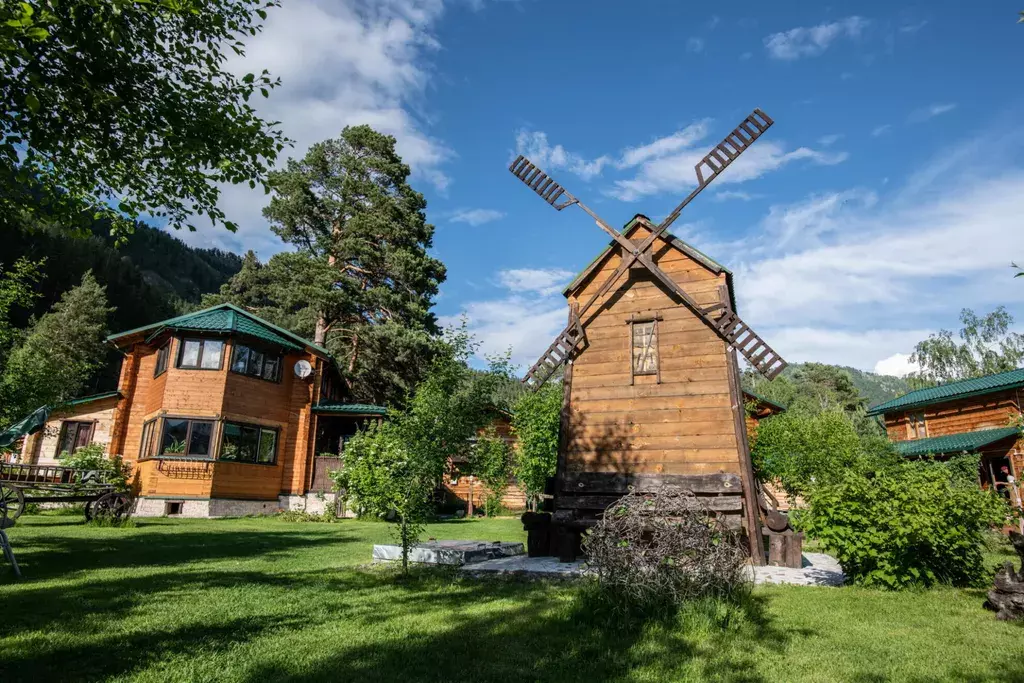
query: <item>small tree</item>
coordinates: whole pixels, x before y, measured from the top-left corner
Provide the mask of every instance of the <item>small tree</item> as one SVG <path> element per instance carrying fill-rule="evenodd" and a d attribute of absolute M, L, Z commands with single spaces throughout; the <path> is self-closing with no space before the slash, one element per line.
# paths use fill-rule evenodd
<path fill-rule="evenodd" d="M 0 381 L 0 410 L 7 419 L 15 419 L 43 405 L 57 405 L 79 394 L 93 374 L 102 364 L 105 354 L 104 339 L 107 333 L 107 318 L 112 309 L 107 304 L 105 288 L 99 285 L 91 273 L 87 271 L 79 285 L 64 293 L 59 301 L 33 325 L 22 342 L 12 350 Z"/>
<path fill-rule="evenodd" d="M 1024 334 L 1009 331 L 1015 319 L 1003 306 L 981 318 L 968 308 L 961 311 L 960 320 L 963 326 L 958 335 L 961 341 L 957 341 L 950 330 L 942 330 L 917 344 L 910 360 L 920 366 L 919 376 L 924 379 L 940 382 L 963 380 L 1016 369 L 1024 359 Z"/>
<path fill-rule="evenodd" d="M 448 330 L 442 352 L 435 357 L 427 377 L 417 388 L 406 410 L 392 413 L 388 424 L 362 432 L 348 443 L 343 454 L 343 468 L 334 475 L 337 486 L 353 498 L 358 509 L 383 517 L 394 514 L 403 556 L 403 572 L 408 570 L 408 551 L 419 539 L 423 526 L 433 511 L 432 500 L 451 458 L 469 455 L 472 438 L 487 421 L 489 414 L 489 398 L 507 363 L 503 360 L 495 361 L 491 373 L 473 373 L 466 363 L 476 348 L 463 320 L 461 327 Z"/>
<path fill-rule="evenodd" d="M 487 516 L 494 516 L 500 512 L 504 495 L 508 488 L 511 471 L 511 463 L 510 450 L 506 441 L 497 435 L 492 425 L 476 440 L 470 459 L 471 473 L 480 479 L 488 491 L 484 506 Z"/>
<path fill-rule="evenodd" d="M 380 425 L 371 425 L 367 430 L 359 432 L 347 442 L 343 454 L 343 469 L 331 473 L 338 488 L 345 491 L 355 502 L 357 510 L 382 517 L 394 515 L 397 539 L 402 547 L 402 572 L 408 572 L 408 551 L 422 534 L 423 525 L 431 510 L 431 497 L 436 481 L 436 472 L 429 461 L 419 458 L 404 442 L 400 425 L 395 421 Z"/>
<path fill-rule="evenodd" d="M 517 441 L 513 470 L 519 484 L 523 489 L 531 506 L 535 509 L 540 496 L 545 490 L 547 479 L 555 474 L 557 463 L 562 395 L 561 384 L 548 383 L 535 392 L 524 393 L 516 402 L 513 413 L 512 429 Z"/>

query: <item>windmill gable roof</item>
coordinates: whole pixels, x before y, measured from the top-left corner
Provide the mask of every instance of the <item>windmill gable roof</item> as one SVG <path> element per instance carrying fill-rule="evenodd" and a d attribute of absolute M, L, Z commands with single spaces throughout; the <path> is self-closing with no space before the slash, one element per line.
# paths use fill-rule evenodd
<path fill-rule="evenodd" d="M 725 274 L 728 287 L 731 306 L 736 311 L 736 303 L 733 288 L 732 272 L 724 266 L 691 245 L 669 232 L 665 232 L 659 237 L 666 242 L 715 274 Z M 581 271 L 574 278 L 563 290 L 563 295 L 567 297 L 584 283 L 588 277 L 598 269 L 601 264 L 613 251 L 619 244 L 612 238 L 606 248 L 602 251 Z M 621 232 L 625 237 L 640 227 L 650 230 L 656 229 L 651 220 L 642 214 L 637 214 L 624 225 Z"/>

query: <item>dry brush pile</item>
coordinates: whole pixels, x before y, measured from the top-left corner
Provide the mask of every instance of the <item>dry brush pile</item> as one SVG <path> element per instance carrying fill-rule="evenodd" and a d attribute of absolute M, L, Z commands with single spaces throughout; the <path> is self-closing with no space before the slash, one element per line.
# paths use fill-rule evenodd
<path fill-rule="evenodd" d="M 749 587 L 750 579 L 746 564 L 748 558 L 739 535 L 725 526 L 692 492 L 678 487 L 664 486 L 647 492 L 631 491 L 607 509 L 603 517 L 584 539 L 584 547 L 602 590 L 613 600 L 632 607 L 676 607 L 686 601 L 706 597 L 729 597 Z"/>

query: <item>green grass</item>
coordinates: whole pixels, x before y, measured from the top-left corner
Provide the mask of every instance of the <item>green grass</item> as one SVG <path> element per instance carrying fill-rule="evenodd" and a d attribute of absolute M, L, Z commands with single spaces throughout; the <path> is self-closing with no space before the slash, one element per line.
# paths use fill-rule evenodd
<path fill-rule="evenodd" d="M 982 606 L 983 591 L 945 590 L 893 594 L 869 590 L 783 587 L 756 589 L 747 604 L 736 607 L 709 605 L 690 608 L 671 621 L 613 620 L 588 592 L 568 584 L 462 579 L 444 571 L 421 571 L 404 581 L 387 571 L 365 569 L 373 542 L 391 538 L 384 524 L 346 520 L 335 524 L 293 523 L 272 519 L 196 520 L 139 520 L 134 528 L 97 528 L 68 516 L 36 515 L 23 518 L 10 534 L 26 578 L 16 582 L 5 564 L 0 567 L 0 681 L 88 680 L 189 681 L 518 681 L 989 681 L 1024 681 L 1024 628 L 996 621 Z M 521 526 L 515 518 L 430 525 L 429 537 L 522 540 Z"/>

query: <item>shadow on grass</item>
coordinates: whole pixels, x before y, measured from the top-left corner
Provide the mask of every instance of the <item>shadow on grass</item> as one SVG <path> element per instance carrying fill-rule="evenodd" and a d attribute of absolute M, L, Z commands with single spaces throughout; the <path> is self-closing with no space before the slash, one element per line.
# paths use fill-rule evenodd
<path fill-rule="evenodd" d="M 24 541 L 15 533 L 9 533 L 23 576 L 23 583 L 65 576 L 77 571 L 117 568 L 182 565 L 197 561 L 239 558 L 269 557 L 310 548 L 337 545 L 362 540 L 339 528 L 332 534 L 305 533 L 301 530 L 268 532 L 264 530 L 241 531 L 198 528 L 194 531 L 175 530 L 170 533 L 137 533 L 138 529 L 112 529 L 101 535 L 74 536 L 39 533 L 37 524 L 32 536 Z M 0 566 L 0 574 L 8 575 L 9 568 Z"/>
<path fill-rule="evenodd" d="M 444 571 L 421 571 L 404 580 L 388 572 L 347 570 L 285 573 L 185 571 L 80 583 L 64 590 L 32 589 L 13 593 L 5 599 L 4 645 L 0 662 L 0 681 L 99 680 L 160 669 L 174 678 L 188 678 L 190 672 L 176 669 L 192 656 L 218 659 L 228 677 L 251 681 L 364 680 L 443 681 L 462 680 L 507 682 L 525 680 L 589 681 L 630 677 L 634 671 L 673 681 L 681 671 L 702 679 L 761 682 L 753 646 L 783 648 L 789 636 L 775 629 L 766 615 L 764 598 L 754 596 L 736 605 L 712 604 L 696 607 L 674 618 L 615 617 L 594 592 L 573 586 L 511 581 L 472 581 Z M 210 598 L 230 602 L 234 593 L 207 593 L 219 589 L 260 596 L 256 602 L 229 609 L 207 622 L 188 624 L 190 600 Z M 142 612 L 160 616 L 153 625 L 121 622 Z M 281 659 L 272 638 L 286 633 L 290 656 Z M 323 640 L 323 632 L 336 633 L 342 623 L 347 637 Z"/>

